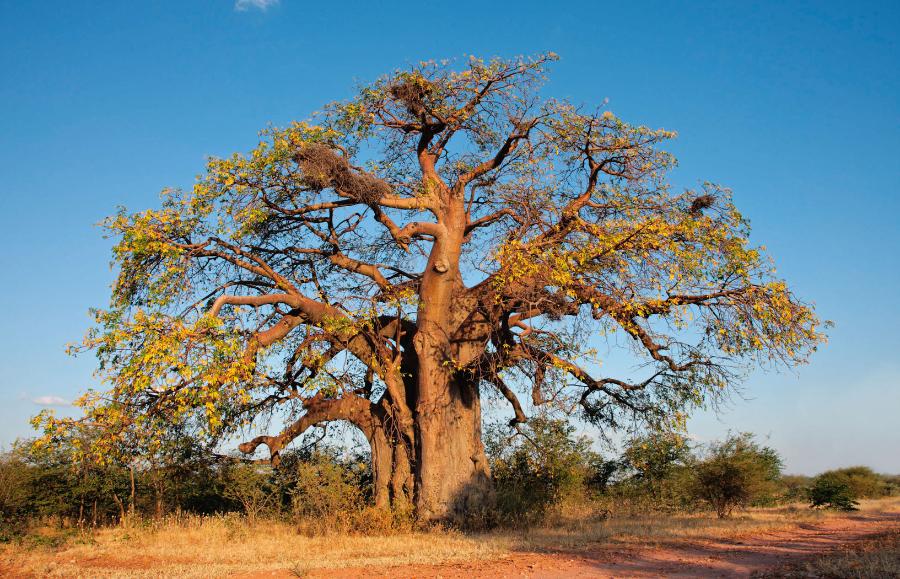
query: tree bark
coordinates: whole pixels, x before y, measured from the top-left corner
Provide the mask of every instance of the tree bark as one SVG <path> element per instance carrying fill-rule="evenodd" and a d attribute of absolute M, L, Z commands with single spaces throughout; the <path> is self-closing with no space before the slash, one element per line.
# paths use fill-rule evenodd
<path fill-rule="evenodd" d="M 481 413 L 479 383 L 455 369 L 464 356 L 462 347 L 453 341 L 460 322 L 457 311 L 464 288 L 459 265 L 467 217 L 462 202 L 464 190 L 446 191 L 446 205 L 439 220 L 440 224 L 421 282 L 416 334 L 413 339 L 418 365 L 415 413 L 416 433 L 416 504 L 418 517 L 424 521 L 450 521 L 464 524 L 470 515 L 483 509 L 491 498 L 490 474 L 481 437 Z"/>
<path fill-rule="evenodd" d="M 112 494 L 113 499 L 119 510 L 119 516 L 120 514 L 119 522 L 122 527 L 126 526 L 127 522 L 126 511 L 123 503 L 116 493 Z"/>
<path fill-rule="evenodd" d="M 376 427 L 369 439 L 371 458 L 371 464 L 373 480 L 373 490 L 375 506 L 379 508 L 386 508 L 390 506 L 390 486 L 392 474 L 393 451 L 382 428 Z"/>
<path fill-rule="evenodd" d="M 135 468 L 133 463 L 129 465 L 130 485 L 130 495 L 129 512 L 129 516 L 133 516 L 135 512 L 136 495 L 135 476 Z"/>
<path fill-rule="evenodd" d="M 372 405 L 371 413 L 373 426 L 370 432 L 364 432 L 370 445 L 375 505 L 379 507 L 402 507 L 412 502 L 413 492 L 413 482 L 409 450 L 412 445 L 398 430 L 391 413 L 389 404 L 382 400 L 382 404 Z"/>
<path fill-rule="evenodd" d="M 418 450 L 416 474 L 418 516 L 425 521 L 446 521 L 465 524 L 471 516 L 483 511 L 493 499 L 489 469 L 481 436 L 481 411 L 478 385 L 473 382 L 432 375 L 422 375 L 421 380 L 439 380 L 438 395 L 419 405 L 417 416 Z"/>

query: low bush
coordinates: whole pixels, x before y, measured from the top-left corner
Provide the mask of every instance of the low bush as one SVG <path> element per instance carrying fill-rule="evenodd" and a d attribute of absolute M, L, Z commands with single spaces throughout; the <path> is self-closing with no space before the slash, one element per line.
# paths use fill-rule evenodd
<path fill-rule="evenodd" d="M 808 494 L 808 490 L 812 482 L 812 478 L 804 475 L 783 475 L 780 479 L 777 492 L 777 502 L 782 503 L 788 503 L 801 502 L 807 500 Z"/>
<path fill-rule="evenodd" d="M 224 474 L 223 496 L 238 503 L 251 524 L 255 523 L 258 517 L 271 509 L 277 496 L 272 481 L 271 469 L 266 466 L 250 463 L 236 463 L 227 467 Z"/>
<path fill-rule="evenodd" d="M 574 437 L 575 429 L 565 421 L 539 417 L 520 427 L 515 435 L 509 437 L 498 428 L 489 433 L 487 448 L 496 490 L 497 517 L 501 523 L 516 525 L 534 524 L 542 521 L 550 511 L 565 501 L 577 501 L 586 499 L 587 483 L 593 473 L 591 466 L 598 463 L 598 455 L 590 449 L 590 441 L 585 437 Z"/>
<path fill-rule="evenodd" d="M 877 498 L 886 495 L 887 485 L 885 478 L 874 472 L 871 468 L 863 466 L 852 466 L 844 468 L 828 471 L 821 474 L 836 478 L 847 484 L 855 498 Z"/>
<path fill-rule="evenodd" d="M 694 498 L 691 493 L 692 477 L 692 467 L 695 461 L 692 449 L 686 438 L 676 432 L 656 431 L 634 439 L 624 448 L 615 475 L 616 483 L 609 488 L 610 494 L 618 501 L 628 506 L 630 511 L 663 511 L 668 512 L 691 509 L 694 505 Z"/>
<path fill-rule="evenodd" d="M 363 487 L 358 473 L 342 464 L 331 455 L 317 451 L 307 460 L 299 461 L 290 475 L 293 479 L 291 491 L 291 516 L 295 523 L 303 530 L 310 533 L 321 533 L 331 531 L 347 531 L 352 529 L 358 519 L 358 514 L 366 504 Z"/>
<path fill-rule="evenodd" d="M 854 491 L 850 484 L 845 478 L 834 472 L 826 472 L 816 477 L 808 491 L 808 497 L 811 507 L 815 508 L 824 507 L 844 511 L 854 511 L 858 505 Z"/>
<path fill-rule="evenodd" d="M 367 453 L 332 447 L 317 438 L 310 447 L 282 452 L 280 466 L 243 462 L 235 458 L 216 455 L 186 439 L 178 439 L 155 455 L 134 457 L 127 463 L 95 463 L 73 459 L 74 441 L 63 441 L 60 446 L 36 448 L 24 443 L 0 455 L 0 542 L 15 541 L 41 527 L 89 534 L 90 528 L 123 523 L 133 528 L 180 516 L 233 514 L 235 531 L 265 518 L 289 523 L 303 534 L 344 533 L 382 534 L 412 529 L 416 524 L 412 505 L 395 505 L 390 510 L 373 507 L 372 475 Z M 863 466 L 830 471 L 814 478 L 780 475 L 781 463 L 776 451 L 755 442 L 750 434 L 733 435 L 699 455 L 683 436 L 658 431 L 632 439 L 618 456 L 609 459 L 592 450 L 591 439 L 579 435 L 567 421 L 538 416 L 512 432 L 507 428 L 487 428 L 485 442 L 494 480 L 496 502 L 463 523 L 466 528 L 483 528 L 499 523 L 518 526 L 602 518 L 613 512 L 616 516 L 696 511 L 701 504 L 710 505 L 722 518 L 745 506 L 808 500 L 812 506 L 847 510 L 855 508 L 856 499 L 889 495 L 900 487 L 900 478 L 882 476 Z"/>
<path fill-rule="evenodd" d="M 783 462 L 775 450 L 758 444 L 749 432 L 730 436 L 723 441 L 713 444 L 710 448 L 708 456 L 694 466 L 694 491 L 697 497 L 711 505 L 715 510 L 719 518 L 729 517 L 735 508 L 743 508 L 753 503 L 771 502 L 774 498 Z"/>

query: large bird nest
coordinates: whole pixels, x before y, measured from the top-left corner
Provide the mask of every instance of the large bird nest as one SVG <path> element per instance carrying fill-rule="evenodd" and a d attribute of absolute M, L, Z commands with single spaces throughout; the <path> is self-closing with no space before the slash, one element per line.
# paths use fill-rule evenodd
<path fill-rule="evenodd" d="M 689 209 L 690 213 L 697 215 L 701 214 L 703 210 L 712 206 L 716 200 L 715 196 L 708 194 L 698 196 L 694 199 Z"/>
<path fill-rule="evenodd" d="M 411 78 L 391 86 L 389 90 L 392 97 L 404 105 L 404 106 L 411 115 L 418 118 L 424 115 L 426 111 L 425 103 L 428 96 L 432 89 L 431 85 L 427 80 L 420 78 Z"/>
<path fill-rule="evenodd" d="M 340 155 L 326 145 L 312 144 L 303 144 L 294 156 L 295 160 L 301 168 L 307 185 L 315 189 L 321 190 L 331 187 L 340 194 L 369 205 L 377 203 L 381 198 L 390 193 L 390 186 L 383 181 L 373 176 L 354 170 L 344 157 Z"/>

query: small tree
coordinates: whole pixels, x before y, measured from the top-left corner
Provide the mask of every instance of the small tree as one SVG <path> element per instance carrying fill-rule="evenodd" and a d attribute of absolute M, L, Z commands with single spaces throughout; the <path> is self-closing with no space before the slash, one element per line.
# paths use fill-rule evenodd
<path fill-rule="evenodd" d="M 690 445 L 682 435 L 673 432 L 659 431 L 635 438 L 622 452 L 621 467 L 628 475 L 622 480 L 625 492 L 637 498 L 649 498 L 653 508 L 682 506 L 686 494 L 684 480 L 687 476 L 687 467 L 693 463 L 694 459 Z"/>
<path fill-rule="evenodd" d="M 697 498 L 708 502 L 716 511 L 719 518 L 729 517 L 735 508 L 741 508 L 773 494 L 782 468 L 782 461 L 775 450 L 758 444 L 749 432 L 735 435 L 731 435 L 722 442 L 713 444 L 708 457 L 695 466 L 695 491 Z"/>
<path fill-rule="evenodd" d="M 825 507 L 843 511 L 851 511 L 856 510 L 858 503 L 854 491 L 846 478 L 831 470 L 816 477 L 808 491 L 808 496 L 811 508 Z"/>
<path fill-rule="evenodd" d="M 30 503 L 31 493 L 31 473 L 24 461 L 15 452 L 3 452 L 0 456 L 0 540 L 4 540 L 10 531 L 15 531 L 22 522 Z"/>
<path fill-rule="evenodd" d="M 231 466 L 226 473 L 223 491 L 224 496 L 239 503 L 251 524 L 255 523 L 259 515 L 269 507 L 276 495 L 273 491 L 271 483 L 271 473 L 259 465 L 253 464 L 240 463 Z"/>

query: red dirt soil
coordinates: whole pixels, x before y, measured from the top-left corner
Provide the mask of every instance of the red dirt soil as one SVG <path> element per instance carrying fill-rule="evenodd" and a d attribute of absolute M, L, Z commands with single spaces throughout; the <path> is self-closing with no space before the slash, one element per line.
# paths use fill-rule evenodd
<path fill-rule="evenodd" d="M 724 539 L 672 540 L 660 545 L 636 546 L 612 542 L 602 543 L 571 551 L 514 552 L 500 559 L 431 565 L 410 565 L 370 568 L 314 569 L 302 576 L 315 579 L 388 578 L 394 579 L 421 578 L 462 579 L 484 578 L 642 578 L 675 577 L 687 578 L 744 577 L 809 558 L 890 530 L 900 529 L 900 512 L 870 512 L 799 525 L 794 528 Z M 112 570 L 151 570 L 162 562 L 149 557 L 110 561 L 103 557 L 88 557 L 78 562 L 84 569 L 83 577 L 91 577 L 91 568 L 103 568 L 108 572 Z M 289 569 L 234 575 L 243 579 L 288 578 L 298 576 Z M 26 577 L 15 569 L 0 565 L 0 577 Z"/>
<path fill-rule="evenodd" d="M 354 568 L 311 571 L 306 577 L 347 579 L 356 577 L 469 579 L 476 577 L 507 578 L 625 578 L 678 577 L 686 578 L 747 577 L 754 572 L 764 571 L 785 563 L 798 561 L 900 526 L 900 513 L 876 513 L 828 520 L 813 524 L 802 524 L 791 530 L 761 533 L 754 536 L 731 539 L 680 541 L 663 547 L 642 548 L 602 545 L 573 552 L 516 553 L 499 560 L 437 565 L 415 565 L 372 569 Z"/>

